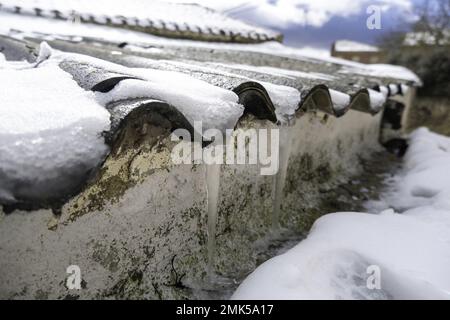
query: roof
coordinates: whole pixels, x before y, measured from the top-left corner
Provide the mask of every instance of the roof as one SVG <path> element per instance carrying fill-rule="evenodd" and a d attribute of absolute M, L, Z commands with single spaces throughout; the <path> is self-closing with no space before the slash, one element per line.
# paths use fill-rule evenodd
<path fill-rule="evenodd" d="M 140 31 L 156 35 L 168 37 L 212 41 L 237 42 L 247 43 L 260 42 L 271 40 L 277 40 L 281 41 L 282 37 L 279 33 L 263 28 L 250 25 L 241 21 L 211 9 L 195 4 L 186 4 L 162 2 L 155 0 L 149 1 L 127 0 L 125 6 L 121 0 L 98 0 L 94 1 L 84 0 L 71 1 L 63 0 L 56 1 L 48 0 L 0 0 L 0 10 L 5 12 L 23 15 L 36 16 L 52 19 L 70 21 L 74 23 L 91 23 Z"/>
<path fill-rule="evenodd" d="M 334 51 L 337 52 L 376 52 L 380 51 L 378 47 L 364 43 L 354 41 L 346 40 L 339 40 L 335 42 L 334 43 Z"/>
<path fill-rule="evenodd" d="M 185 128 L 192 132 L 194 128 L 193 121 L 203 121 L 209 127 L 224 130 L 234 128 L 243 114 L 249 113 L 261 119 L 266 119 L 278 124 L 288 124 L 294 121 L 296 115 L 305 112 L 319 110 L 336 117 L 342 117 L 351 109 L 375 115 L 382 110 L 384 103 L 389 96 L 405 93 L 409 86 L 420 86 L 420 81 L 415 74 L 402 67 L 383 65 L 367 65 L 334 58 L 320 59 L 303 55 L 296 49 L 274 42 L 262 44 L 228 44 L 166 39 L 135 33 L 117 33 L 116 29 L 99 27 L 101 38 L 87 36 L 98 31 L 94 25 L 85 35 L 79 25 L 58 29 L 52 24 L 49 30 L 42 18 L 25 18 L 29 23 L 10 19 L 12 29 L 2 32 L 8 34 L 0 37 L 1 58 L 11 61 L 27 60 L 29 65 L 38 70 L 49 66 L 56 67 L 70 74 L 80 88 L 95 94 L 95 98 L 110 114 L 110 129 L 102 133 L 110 149 L 116 148 L 117 139 L 128 123 L 148 114 L 156 115 L 174 128 Z M 14 200 L 7 202 L 0 191 L 0 204 L 32 208 L 59 205 L 79 191 L 82 185 L 77 185 L 46 198 L 38 193 L 14 198 L 14 190 L 9 190 Z M 95 174 L 105 158 L 100 156 L 96 165 L 90 168 L 90 175 Z M 20 186 L 20 179 L 11 178 L 11 186 Z M 11 17 L 4 13 L 1 19 Z M 89 182 L 87 177 L 81 184 Z M 0 177 L 3 169 L 0 165 Z"/>
<path fill-rule="evenodd" d="M 403 44 L 404 46 L 408 46 L 431 45 L 442 45 L 442 46 L 450 44 L 450 29 L 445 29 L 442 34 L 442 38 L 437 41 L 436 36 L 428 32 L 410 32 L 406 33 L 405 38 Z"/>

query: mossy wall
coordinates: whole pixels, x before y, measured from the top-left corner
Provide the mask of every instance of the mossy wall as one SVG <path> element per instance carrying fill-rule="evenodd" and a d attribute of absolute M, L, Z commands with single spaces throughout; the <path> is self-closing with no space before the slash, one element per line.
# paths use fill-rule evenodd
<path fill-rule="evenodd" d="M 316 218 L 323 214 L 343 209 L 339 197 L 342 192 L 338 187 L 362 171 L 361 161 L 379 149 L 378 138 L 381 115 L 374 116 L 351 110 L 342 118 L 330 117 L 320 112 L 308 112 L 299 116 L 292 130 L 293 140 L 281 210 L 281 231 L 274 235 L 270 229 L 272 208 L 273 176 L 260 176 L 257 165 L 223 165 L 221 171 L 217 236 L 217 253 L 214 265 L 217 276 L 215 283 L 210 283 L 206 276 L 207 207 L 204 165 L 173 165 L 170 160 L 170 151 L 173 144 L 162 130 L 140 126 L 127 129 L 94 181 L 80 194 L 63 207 L 61 215 L 56 216 L 48 210 L 2 214 L 0 224 L 0 298 L 135 298 L 154 299 L 214 297 L 215 293 L 226 288 L 232 288 L 261 262 L 261 255 L 276 237 L 287 232 L 304 235 Z M 81 290 L 66 289 L 66 268 L 73 264 L 80 266 L 83 281 Z M 272 123 L 246 116 L 238 123 L 240 128 L 264 128 L 275 127 Z"/>

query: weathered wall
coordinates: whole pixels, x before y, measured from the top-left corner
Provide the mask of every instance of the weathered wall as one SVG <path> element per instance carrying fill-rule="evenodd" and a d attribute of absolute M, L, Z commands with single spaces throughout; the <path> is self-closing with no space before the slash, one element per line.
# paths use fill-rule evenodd
<path fill-rule="evenodd" d="M 211 286 L 206 278 L 207 207 L 204 165 L 172 165 L 169 155 L 172 144 L 168 138 L 154 140 L 155 129 L 138 128 L 139 138 L 130 133 L 122 137 L 121 147 L 112 151 L 95 183 L 65 206 L 60 217 L 48 211 L 0 213 L 0 298 L 169 298 L 202 297 L 214 291 L 217 284 Z M 361 171 L 360 160 L 379 148 L 378 142 L 381 114 L 375 116 L 351 110 L 342 118 L 334 118 L 317 111 L 299 115 L 292 131 L 293 142 L 281 210 L 281 224 L 283 229 L 301 233 L 307 231 L 314 220 L 321 214 L 337 210 L 334 188 Z M 221 175 L 215 268 L 225 285 L 234 278 L 238 280 L 257 266 L 259 250 L 267 244 L 271 237 L 270 231 L 272 208 L 273 176 L 258 176 L 258 167 L 254 165 L 223 165 Z M 69 290 L 65 287 L 66 269 L 71 263 L 80 266 L 83 280 L 83 290 Z M 274 127 L 272 123 L 247 116 L 239 122 L 239 127 Z M 129 147 L 138 140 L 139 147 Z"/>

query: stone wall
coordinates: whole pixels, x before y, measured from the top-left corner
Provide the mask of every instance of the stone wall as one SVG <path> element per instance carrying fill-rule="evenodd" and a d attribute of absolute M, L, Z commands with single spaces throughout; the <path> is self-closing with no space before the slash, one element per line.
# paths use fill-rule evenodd
<path fill-rule="evenodd" d="M 214 265 L 215 275 L 214 282 L 207 276 L 207 195 L 204 165 L 174 165 L 169 158 L 173 143 L 162 128 L 137 127 L 124 129 L 119 145 L 112 151 L 95 180 L 79 195 L 67 203 L 57 216 L 49 210 L 26 212 L 0 213 L 0 298 L 81 298 L 144 298 L 155 299 L 211 297 L 218 287 L 233 287 L 260 263 L 258 255 L 275 238 L 286 231 L 305 235 L 315 219 L 322 214 L 338 210 L 336 187 L 362 171 L 361 159 L 370 157 L 374 151 L 381 150 L 378 141 L 382 114 L 374 115 L 351 110 L 344 117 L 336 118 L 320 112 L 310 111 L 298 114 L 294 126 L 290 128 L 292 143 L 280 212 L 281 229 L 275 232 L 271 228 L 272 222 L 274 183 L 274 176 L 260 176 L 258 165 L 222 165 L 219 198 L 217 232 Z M 67 275 L 66 270 L 69 265 L 77 265 L 81 268 L 82 290 L 70 290 L 65 286 Z M 274 128 L 275 124 L 246 115 L 238 123 L 238 128 Z"/>

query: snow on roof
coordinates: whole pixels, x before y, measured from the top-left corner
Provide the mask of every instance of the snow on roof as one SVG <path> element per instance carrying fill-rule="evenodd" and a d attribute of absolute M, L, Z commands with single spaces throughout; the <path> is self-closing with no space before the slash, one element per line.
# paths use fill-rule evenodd
<path fill-rule="evenodd" d="M 98 144 L 83 168 L 91 173 L 101 163 L 108 146 L 113 145 L 121 126 L 135 110 L 146 112 L 149 104 L 175 111 L 183 126 L 190 130 L 194 121 L 201 120 L 205 128 L 233 129 L 245 110 L 260 118 L 280 123 L 291 120 L 298 109 L 315 108 L 335 116 L 343 116 L 351 108 L 373 114 L 380 111 L 388 96 L 405 93 L 408 86 L 420 85 L 420 81 L 413 73 L 403 68 L 384 65 L 367 65 L 335 58 L 318 58 L 305 55 L 302 51 L 274 42 L 254 44 L 208 43 L 200 41 L 167 39 L 134 31 L 95 25 L 73 24 L 62 21 L 0 12 L 0 35 L 0 42 L 3 52 L 0 56 L 1 68 L 13 74 L 12 89 L 2 90 L 2 100 L 11 101 L 20 94 L 19 83 L 30 90 L 30 95 L 24 95 L 29 106 L 44 104 L 42 109 L 54 114 L 59 110 L 58 100 L 64 101 L 71 97 L 75 105 L 79 103 L 92 108 L 83 111 L 86 116 L 92 115 L 95 124 L 90 127 L 78 126 L 80 142 L 71 134 L 75 132 L 64 115 L 70 115 L 72 105 L 61 113 L 61 122 L 48 122 L 55 125 L 61 124 L 62 132 L 50 128 L 47 135 L 41 134 L 38 127 L 30 126 L 31 140 L 24 140 L 30 150 L 29 157 L 33 156 L 33 144 L 40 137 L 58 146 L 55 135 L 67 134 L 66 143 L 59 151 L 72 143 L 82 154 L 93 148 L 93 142 Z M 46 195 L 33 192 L 28 200 L 15 188 L 23 182 L 39 191 L 38 180 L 29 181 L 14 172 L 13 162 L 22 163 L 14 144 L 9 150 L 12 161 L 0 161 L 0 171 L 9 181 L 1 191 L 0 202 L 35 201 L 40 205 L 45 205 Z M 78 89 L 57 91 L 58 81 L 46 74 L 44 70 L 56 70 L 52 77 L 72 76 Z M 103 134 L 102 122 L 95 115 L 98 110 L 109 111 L 111 121 L 109 130 Z M 20 72 L 34 73 L 38 81 L 23 83 L 18 80 Z M 37 97 L 52 95 L 52 107 L 46 106 L 43 100 L 32 104 L 31 95 Z M 2 118 L 5 133 L 12 142 L 15 128 L 8 127 L 7 116 Z M 71 171 L 59 163 L 50 161 L 44 165 L 62 168 L 69 177 Z M 309 97 L 320 96 L 321 104 L 305 104 Z M 62 179 L 58 169 L 43 180 Z M 66 186 L 64 196 L 76 191 L 75 184 Z M 42 40 L 46 40 L 56 51 L 43 44 L 37 49 Z M 90 99 L 90 104 L 79 101 L 83 95 Z M 61 85 L 69 87 L 68 81 L 61 81 Z M 56 161 L 64 161 L 53 153 Z M 43 119 L 35 109 L 37 119 Z M 69 166 L 71 152 L 67 152 Z M 28 70 L 37 63 L 37 69 Z M 83 147 L 77 147 L 84 138 Z M 253 108 L 256 100 L 259 108 Z M 2 167 L 4 162 L 10 168 Z M 31 165 L 30 171 L 37 169 Z"/>
<path fill-rule="evenodd" d="M 115 101 L 144 97 L 164 101 L 174 106 L 194 125 L 194 121 L 201 121 L 205 129 L 214 128 L 224 131 L 229 128 L 233 128 L 245 109 L 238 103 L 238 97 L 234 92 L 210 85 L 202 80 L 198 80 L 180 72 L 147 68 L 129 68 L 99 59 L 83 55 L 72 53 L 54 52 L 48 60 L 43 63 L 58 64 L 69 61 L 74 63 L 72 67 L 67 68 L 63 67 L 66 71 L 78 73 L 82 67 L 87 66 L 104 70 L 108 70 L 108 73 L 114 73 L 128 76 L 131 79 L 125 79 L 107 93 L 97 92 L 97 99 L 103 106 Z M 84 72 L 79 75 L 71 73 L 78 82 L 84 81 Z"/>
<path fill-rule="evenodd" d="M 201 38 L 233 41 L 235 35 L 240 38 L 236 41 L 248 41 L 253 42 L 278 39 L 281 35 L 270 30 L 248 24 L 208 8 L 193 4 L 185 4 L 155 1 L 127 0 L 126 5 L 120 0 L 98 0 L 94 1 L 82 0 L 73 1 L 67 0 L 0 0 L 0 9 L 9 12 L 28 15 L 36 15 L 63 20 L 89 22 L 105 25 L 113 25 L 117 27 L 124 27 L 138 29 L 151 33 L 159 34 L 163 29 L 168 36 L 185 38 L 196 34 Z"/>
<path fill-rule="evenodd" d="M 160 99 L 176 107 L 190 122 L 202 121 L 205 130 L 210 128 L 223 129 L 233 128 L 243 112 L 243 108 L 238 102 L 238 97 L 235 93 L 192 78 L 177 72 L 146 69 L 131 69 L 87 56 L 54 52 L 44 43 L 41 46 L 38 64 L 20 63 L 9 63 L 1 54 L 0 65 L 0 82 L 5 84 L 0 89 L 0 158 L 0 203 L 9 204 L 33 202 L 37 199 L 41 202 L 49 202 L 72 193 L 86 180 L 89 172 L 101 163 L 109 148 L 105 143 L 102 133 L 109 130 L 110 114 L 105 107 L 111 103 L 119 100 L 150 96 L 156 99 Z M 89 64 L 87 72 L 94 78 L 96 69 L 107 68 L 109 76 L 115 72 L 139 77 L 134 79 L 125 79 L 108 92 L 102 93 L 83 90 L 74 80 L 81 80 L 60 68 L 62 62 L 76 60 L 76 72 L 83 72 L 83 66 Z"/>
<path fill-rule="evenodd" d="M 405 67 L 386 64 L 371 64 L 367 65 L 348 67 L 344 67 L 338 72 L 345 74 L 358 74 L 366 76 L 384 77 L 388 78 L 390 77 L 395 78 L 401 80 L 410 81 L 419 85 L 422 83 L 420 78 L 413 72 Z"/>
<path fill-rule="evenodd" d="M 354 41 L 346 40 L 339 40 L 334 43 L 334 50 L 337 52 L 378 52 L 379 48 L 378 47 L 363 43 Z"/>
<path fill-rule="evenodd" d="M 97 40 L 118 44 L 125 43 L 127 48 L 136 53 L 145 53 L 162 55 L 167 54 L 167 49 L 174 46 L 220 50 L 230 50 L 242 52 L 251 52 L 263 54 L 268 54 L 310 62 L 323 65 L 330 64 L 337 66 L 343 70 L 355 71 L 359 74 L 369 76 L 395 78 L 400 75 L 400 79 L 420 84 L 416 75 L 405 68 L 398 67 L 370 65 L 332 57 L 317 57 L 317 55 L 309 55 L 300 49 L 289 47 L 277 42 L 272 41 L 256 44 L 220 43 L 187 40 L 169 39 L 139 32 L 96 25 L 74 24 L 63 21 L 45 19 L 28 16 L 21 16 L 0 12 L 0 20 L 4 23 L 0 24 L 0 34 L 10 35 L 20 39 L 26 37 L 38 38 L 51 41 L 57 39 L 67 41 L 78 42 Z M 320 77 L 324 75 L 332 78 L 336 69 L 328 68 L 321 76 L 319 70 L 307 70 L 311 77 Z M 291 70 L 291 68 L 282 68 L 285 74 L 292 71 L 306 72 L 304 70 Z M 243 65 L 240 61 L 235 63 Z M 272 66 L 259 66 L 263 68 Z"/>

